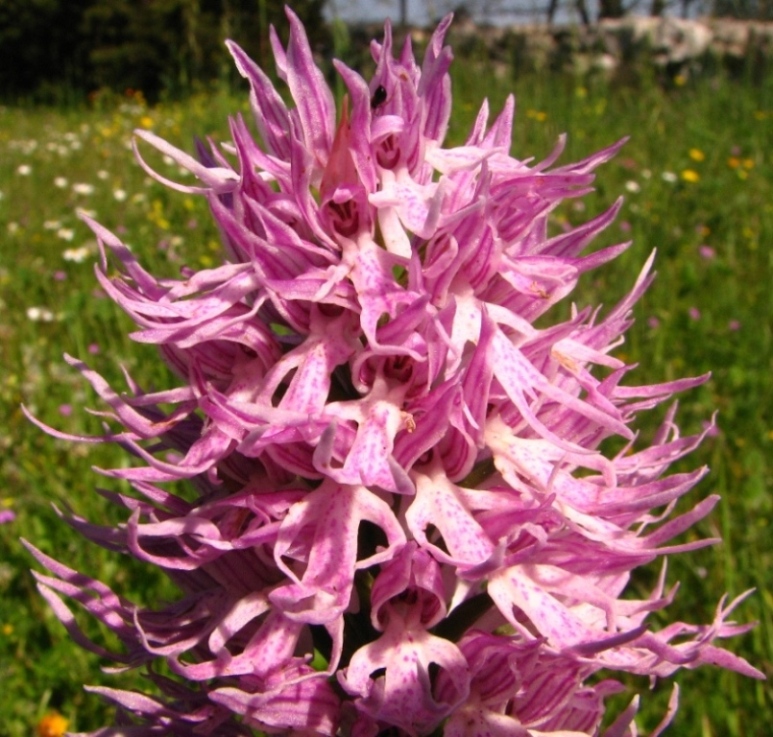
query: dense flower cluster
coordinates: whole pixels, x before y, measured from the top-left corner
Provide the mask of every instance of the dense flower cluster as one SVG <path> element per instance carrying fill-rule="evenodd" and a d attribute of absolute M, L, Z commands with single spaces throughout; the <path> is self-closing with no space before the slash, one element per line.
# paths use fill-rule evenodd
<path fill-rule="evenodd" d="M 388 24 L 383 42 L 371 45 L 377 69 L 370 83 L 340 62 L 335 65 L 348 91 L 337 117 L 333 95 L 314 61 L 302 26 L 290 11 L 291 34 L 286 48 L 272 35 L 278 75 L 287 85 L 296 107 L 288 107 L 267 77 L 234 43 L 229 47 L 250 88 L 258 146 L 241 116 L 231 120 L 232 146 L 199 148 L 197 160 L 144 130 L 136 135 L 198 176 L 200 186 L 168 185 L 207 196 L 228 254 L 224 265 L 169 280 L 152 277 L 117 237 L 89 220 L 103 250 L 98 283 L 138 324 L 135 340 L 155 344 L 182 381 L 179 387 L 147 394 L 129 378 L 129 393 L 118 394 L 83 362 L 68 358 L 111 409 L 104 416 L 121 427 L 93 440 L 121 443 L 141 464 L 103 472 L 131 483 L 138 495 L 111 497 L 130 513 L 125 524 L 103 528 L 71 515 L 67 521 L 93 542 L 163 568 L 182 591 L 180 599 L 157 610 L 137 607 L 108 588 L 35 550 L 50 575 L 38 575 L 40 589 L 77 642 L 130 668 L 146 664 L 163 697 L 95 688 L 119 707 L 119 725 L 98 735 L 246 735 L 254 730 L 291 735 L 445 735 L 452 737 L 598 734 L 606 699 L 620 684 L 589 677 L 605 669 L 659 677 L 709 662 L 757 677 L 760 672 L 714 643 L 748 629 L 726 620 L 734 605 L 721 604 L 709 625 L 674 624 L 653 633 L 646 616 L 670 603 L 662 578 L 646 600 L 623 595 L 632 570 L 665 554 L 695 549 L 712 541 L 671 542 L 715 506 L 714 496 L 673 517 L 674 505 L 706 472 L 668 473 L 669 465 L 695 448 L 702 436 L 680 437 L 672 408 L 650 447 L 635 449 L 634 418 L 706 377 L 642 387 L 622 383 L 631 367 L 612 355 L 631 321 L 631 308 L 651 281 L 649 260 L 629 294 L 608 313 L 576 308 L 566 321 L 538 328 L 534 321 L 571 292 L 581 274 L 618 256 L 627 243 L 581 255 L 593 238 L 613 220 L 620 204 L 570 232 L 550 236 L 547 218 L 562 201 L 588 193 L 595 168 L 615 155 L 619 143 L 576 164 L 555 166 L 563 144 L 538 165 L 510 156 L 513 98 L 490 126 L 485 102 L 464 145 L 442 149 L 451 107 L 447 18 L 433 34 L 420 67 L 408 41 L 396 57 Z M 125 651 L 107 652 L 82 634 L 64 598 L 80 604 L 119 637 Z M 610 737 L 634 734 L 635 701 L 604 733 Z M 168 491 L 163 484 L 184 479 L 195 489 L 195 502 Z M 603 454 L 602 440 L 623 438 L 623 451 Z M 174 678 L 159 675 L 151 665 L 163 658 Z M 121 273 L 109 276 L 108 252 Z"/>

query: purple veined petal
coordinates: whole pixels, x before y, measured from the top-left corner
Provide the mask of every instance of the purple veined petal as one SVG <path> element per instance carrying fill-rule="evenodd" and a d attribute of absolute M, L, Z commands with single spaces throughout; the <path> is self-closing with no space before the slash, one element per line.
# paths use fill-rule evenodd
<path fill-rule="evenodd" d="M 178 737 L 190 734 L 192 730 L 218 737 L 246 737 L 243 729 L 233 718 L 232 714 L 225 709 L 211 702 L 199 693 L 183 689 L 170 687 L 168 683 L 163 683 L 163 687 L 174 700 L 173 704 L 133 692 L 103 687 L 86 687 L 87 691 L 97 694 L 118 708 L 120 721 L 126 721 L 128 712 L 142 719 L 142 725 L 129 721 L 132 726 L 121 726 L 101 729 L 95 732 L 88 733 L 88 737 L 152 737 L 161 733 Z M 79 737 L 87 737 L 86 733 L 77 733 Z M 161 681 L 158 676 L 152 680 Z"/>
<path fill-rule="evenodd" d="M 183 417 L 187 416 L 194 407 L 189 403 L 181 407 L 174 413 L 165 417 L 160 421 L 156 421 L 137 411 L 131 406 L 131 402 L 119 396 L 100 375 L 88 368 L 86 364 L 65 354 L 65 361 L 79 371 L 89 382 L 97 393 L 115 412 L 114 418 L 122 422 L 124 426 L 138 437 L 147 438 L 157 437 L 163 434 Z"/>
<path fill-rule="evenodd" d="M 219 593 L 203 593 L 190 595 L 158 611 L 134 611 L 133 622 L 134 628 L 145 652 L 150 656 L 163 656 L 174 670 L 177 657 L 187 653 L 202 652 L 208 635 L 218 618 L 218 614 L 228 596 Z"/>
<path fill-rule="evenodd" d="M 509 94 L 501 111 L 492 125 L 486 134 L 482 142 L 482 146 L 499 147 L 504 147 L 509 151 L 512 144 L 512 131 L 513 121 L 515 114 L 515 95 Z"/>
<path fill-rule="evenodd" d="M 67 433 L 61 431 L 44 423 L 33 415 L 27 407 L 22 404 L 20 408 L 25 417 L 44 432 L 52 437 L 63 440 L 74 442 L 95 444 L 107 441 L 115 441 L 125 436 L 121 433 L 115 434 L 109 433 L 99 436 L 91 436 Z"/>
<path fill-rule="evenodd" d="M 411 418 L 415 427 L 413 432 L 400 433 L 396 438 L 393 455 L 401 467 L 407 470 L 411 469 L 418 460 L 443 440 L 448 430 L 449 422 L 448 418 L 453 406 L 459 395 L 458 387 L 452 382 L 448 382 L 435 389 L 431 395 L 418 404 L 413 405 Z"/>
<path fill-rule="evenodd" d="M 629 244 L 601 250 L 587 256 L 577 258 L 578 254 L 586 248 L 595 237 L 612 223 L 621 209 L 623 202 L 623 198 L 618 198 L 612 207 L 586 222 L 565 233 L 557 235 L 541 244 L 540 253 L 563 258 L 576 258 L 575 265 L 582 271 L 592 268 L 596 268 L 621 253 Z"/>
<path fill-rule="evenodd" d="M 271 610 L 261 622 L 255 622 L 255 630 L 237 654 L 232 654 L 231 649 L 240 648 L 243 644 L 238 637 L 233 638 L 230 648 L 224 644 L 213 650 L 213 638 L 220 634 L 217 629 L 206 644 L 214 656 L 210 661 L 199 655 L 194 663 L 184 663 L 178 658 L 168 658 L 170 669 L 175 673 L 189 680 L 202 681 L 218 678 L 253 677 L 266 680 L 292 663 L 304 625 L 292 621 Z M 271 608 L 266 600 L 263 611 L 257 610 L 257 614 L 262 614 Z"/>
<path fill-rule="evenodd" d="M 202 436 L 192 443 L 183 457 L 176 462 L 160 459 L 129 437 L 120 437 L 120 443 L 132 453 L 149 464 L 148 468 L 97 469 L 102 473 L 110 477 L 144 481 L 169 481 L 192 477 L 204 473 L 211 468 L 225 455 L 231 450 L 234 444 L 232 439 L 216 428 L 209 428 Z"/>
<path fill-rule="evenodd" d="M 223 553 L 215 548 L 200 547 L 195 553 L 186 545 L 182 535 L 192 535 L 194 539 L 197 533 L 206 537 L 208 533 L 219 536 L 218 528 L 206 520 L 193 518 L 172 520 L 160 523 L 141 523 L 139 514 L 136 510 L 127 523 L 127 547 L 136 558 L 150 562 L 164 569 L 172 571 L 188 571 L 198 569 L 220 557 Z"/>
<path fill-rule="evenodd" d="M 352 100 L 351 133 L 351 154 L 361 182 L 366 192 L 370 193 L 376 190 L 378 181 L 371 144 L 371 94 L 366 82 L 360 75 L 342 63 L 336 60 L 334 66 L 346 85 Z"/>
<path fill-rule="evenodd" d="M 580 174 L 584 174 L 592 171 L 602 164 L 612 159 L 630 138 L 626 136 L 615 143 L 578 162 L 553 169 L 553 172 Z"/>
<path fill-rule="evenodd" d="M 444 737 L 478 737 L 484 733 L 488 737 L 541 737 L 547 733 L 533 731 L 520 724 L 518 720 L 504 714 L 488 713 L 480 709 L 475 710 L 464 708 L 459 710 L 449 721 L 444 730 Z M 562 731 L 560 737 L 585 737 L 585 734 L 573 733 Z"/>
<path fill-rule="evenodd" d="M 312 155 L 302 141 L 298 138 L 299 132 L 291 138 L 291 146 L 290 169 L 291 175 L 290 186 L 295 204 L 310 231 L 321 245 L 328 248 L 334 253 L 340 253 L 341 245 L 327 230 L 321 220 L 319 205 L 312 193 L 312 188 L 317 184 L 314 180 L 315 176 L 321 180 L 323 166 L 315 167 Z"/>
<path fill-rule="evenodd" d="M 269 39 L 272 51 L 272 55 L 274 56 L 275 66 L 278 78 L 287 83 L 287 57 L 285 49 L 273 24 L 269 27 Z"/>
<path fill-rule="evenodd" d="M 465 142 L 466 146 L 476 147 L 480 145 L 483 140 L 485 134 L 489 116 L 489 103 L 487 98 L 484 98 L 472 128 Z M 509 151 L 510 139 L 509 137 L 507 145 Z"/>
<path fill-rule="evenodd" d="M 265 205 L 272 201 L 277 208 L 275 187 L 284 192 L 290 189 L 291 172 L 288 160 L 279 158 L 263 151 L 255 142 L 241 114 L 230 119 L 230 128 L 235 144 L 227 149 L 237 157 L 241 176 L 239 189 L 226 195 L 217 195 L 212 192 L 208 193 L 209 199 L 218 198 L 226 207 L 232 208 L 235 196 L 237 201 L 258 202 Z M 234 260 L 249 261 L 244 255 L 235 253 L 228 248 L 229 244 L 225 243 L 228 255 Z M 290 204 L 286 198 L 278 200 L 286 206 Z M 290 149 L 290 140 L 285 145 Z"/>
<path fill-rule="evenodd" d="M 264 300 L 259 300 L 250 308 L 241 304 L 227 308 L 215 316 L 209 318 L 197 317 L 191 321 L 173 324 L 168 327 L 153 327 L 131 333 L 130 337 L 137 342 L 154 344 L 173 345 L 179 348 L 191 348 L 200 344 L 216 340 L 224 340 L 239 343 L 248 343 L 245 333 L 251 333 L 249 342 L 260 347 L 260 343 L 264 344 L 263 348 L 268 347 L 270 352 L 273 347 L 270 334 L 262 324 L 252 321 L 263 305 Z M 254 327 L 250 331 L 251 323 Z"/>
<path fill-rule="evenodd" d="M 323 678 L 314 677 L 274 689 L 267 693 L 253 692 L 232 687 L 214 688 L 210 697 L 214 702 L 223 705 L 233 712 L 244 716 L 246 723 L 262 731 L 290 734 L 327 735 L 331 737 L 336 734 L 339 715 L 340 703 L 332 688 Z"/>
<path fill-rule="evenodd" d="M 545 378 L 504 336 L 499 330 L 494 338 L 493 345 L 495 367 L 495 376 L 524 417 L 540 435 L 568 451 L 584 453 L 588 451 L 565 441 L 557 436 L 542 424 L 527 401 L 527 396 L 537 398 L 537 392 L 545 397 L 561 403 L 609 431 L 627 439 L 633 438 L 633 434 L 616 413 L 605 412 L 584 401 L 561 390 Z"/>
<path fill-rule="evenodd" d="M 545 636 L 550 646 L 558 650 L 571 648 L 579 644 L 602 639 L 602 632 L 584 621 L 580 615 L 567 606 L 563 604 L 519 566 L 515 566 L 496 573 L 489 581 L 488 592 L 501 612 L 515 629 L 525 637 L 533 637 L 527 628 L 518 619 L 514 611 L 522 611 L 541 636 Z"/>
<path fill-rule="evenodd" d="M 205 194 L 211 190 L 219 194 L 223 194 L 233 191 L 239 182 L 239 175 L 234 171 L 221 167 L 208 167 L 200 163 L 196 159 L 173 146 L 149 131 L 137 128 L 134 133 L 136 137 L 140 138 L 154 147 L 160 152 L 170 157 L 180 166 L 188 170 L 207 186 L 201 187 L 182 185 L 166 178 L 159 174 L 146 163 L 134 139 L 133 144 L 135 155 L 142 168 L 151 176 L 164 185 L 181 192 L 195 194 Z"/>
<path fill-rule="evenodd" d="M 628 707 L 624 710 L 604 732 L 602 737 L 630 737 L 636 733 L 632 731 L 632 727 L 635 728 L 634 722 L 634 718 L 638 711 L 640 702 L 638 694 L 632 700 Z"/>
<path fill-rule="evenodd" d="M 325 164 L 332 144 L 335 125 L 335 106 L 332 94 L 322 73 L 314 62 L 305 31 L 297 16 L 287 6 L 286 13 L 290 23 L 290 38 L 287 49 L 287 82 L 296 105 L 305 140 L 309 150 L 320 165 Z"/>
<path fill-rule="evenodd" d="M 427 139 L 441 143 L 445 137 L 451 110 L 451 81 L 448 72 L 453 56 L 449 47 L 442 47 L 443 40 L 453 18 L 449 13 L 438 25 L 433 33 L 424 58 L 418 90 L 419 95 L 423 98 L 426 115 L 422 132 Z"/>
<path fill-rule="evenodd" d="M 276 612 L 272 612 L 258 632 L 253 635 L 242 652 L 233 657 L 225 674 L 251 674 L 264 677 L 289 663 L 296 650 L 302 627 L 299 623 L 290 620 Z M 219 651 L 212 646 L 212 636 L 208 647 L 215 652 Z"/>
<path fill-rule="evenodd" d="M 251 101 L 254 119 L 263 140 L 270 153 L 281 159 L 287 159 L 289 155 L 287 140 L 290 134 L 289 116 L 287 108 L 267 76 L 246 54 L 235 42 L 228 40 L 226 44 L 236 63 L 237 68 L 241 75 L 249 81 L 251 89 Z"/>
<path fill-rule="evenodd" d="M 451 149 L 434 148 L 428 151 L 426 157 L 428 162 L 432 165 L 434 169 L 442 174 L 451 174 L 464 171 L 476 171 L 486 159 L 498 153 L 503 153 L 505 149 L 486 149 L 474 146 L 461 146 Z"/>
<path fill-rule="evenodd" d="M 118 690 L 105 687 L 90 687 L 89 691 L 99 694 L 108 698 L 114 703 L 118 704 L 132 711 L 148 715 L 163 715 L 168 713 L 166 706 L 157 700 L 138 693 Z"/>
<path fill-rule="evenodd" d="M 35 574 L 40 590 L 72 638 L 83 647 L 104 657 L 123 662 L 130 662 L 140 657 L 138 649 L 135 645 L 137 639 L 128 623 L 131 619 L 131 605 L 116 595 L 110 588 L 98 581 L 75 571 L 48 556 L 23 539 L 23 543 L 41 565 L 45 566 L 54 576 Z M 82 631 L 69 609 L 64 603 L 59 593 L 71 597 L 113 631 L 130 650 L 126 656 L 112 653 L 91 642 Z"/>
<path fill-rule="evenodd" d="M 122 266 L 149 299 L 159 300 L 163 298 L 165 291 L 156 279 L 141 267 L 131 250 L 112 233 L 83 212 L 79 211 L 78 215 L 94 233 L 100 246 L 102 271 L 107 271 L 107 261 L 104 251 L 105 246 L 120 260 Z"/>
<path fill-rule="evenodd" d="M 447 721 L 445 734 L 473 737 L 480 734 L 537 736 L 545 737 L 549 735 L 576 736 L 592 734 L 600 722 L 606 697 L 621 690 L 621 685 L 610 681 L 603 681 L 592 687 L 582 685 L 583 667 L 565 656 L 542 649 L 540 641 L 524 641 L 520 638 L 493 635 L 474 629 L 462 638 L 460 646 L 468 661 L 471 674 L 470 697 Z M 633 715 L 626 715 L 629 722 Z"/>

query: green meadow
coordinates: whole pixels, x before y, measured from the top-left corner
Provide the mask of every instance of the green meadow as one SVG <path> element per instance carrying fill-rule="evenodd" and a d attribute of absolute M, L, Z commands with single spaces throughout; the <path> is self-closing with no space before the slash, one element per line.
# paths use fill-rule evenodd
<path fill-rule="evenodd" d="M 452 69 L 455 91 L 452 142 L 462 142 L 484 95 L 498 111 L 509 91 L 517 93 L 517 118 L 512 152 L 519 158 L 545 158 L 561 132 L 569 135 L 563 162 L 576 160 L 627 135 L 631 138 L 617 158 L 598 171 L 595 193 L 554 213 L 555 230 L 588 219 L 622 195 L 626 201 L 616 223 L 594 245 L 633 240 L 631 248 L 614 263 L 586 276 L 573 296 L 575 303 L 612 305 L 629 289 L 650 252 L 657 248 L 657 280 L 636 309 L 636 322 L 617 354 L 639 364 L 633 379 L 642 384 L 712 371 L 712 381 L 680 397 L 679 421 L 684 434 L 699 432 L 716 410 L 718 428 L 684 466 L 710 465 L 711 473 L 688 497 L 683 510 L 713 492 L 723 497 L 715 511 L 683 538 L 722 537 L 724 543 L 670 559 L 667 581 L 681 585 L 672 607 L 652 619 L 656 628 L 678 619 L 698 624 L 711 622 L 720 597 L 757 589 L 735 612 L 736 621 L 760 623 L 753 631 L 726 644 L 773 677 L 773 192 L 773 79 L 760 83 L 744 79 L 611 80 L 547 75 L 506 78 L 458 58 Z M 85 543 L 57 514 L 71 513 L 99 524 L 115 524 L 123 517 L 96 490 L 129 491 L 91 469 L 130 463 L 119 449 L 55 440 L 31 424 L 19 409 L 22 403 L 42 421 L 71 433 L 99 433 L 102 420 L 86 411 L 101 408 L 86 384 L 62 361 L 63 352 L 77 356 L 122 388 L 122 366 L 144 387 L 167 387 L 173 382 L 149 347 L 135 344 L 126 336 L 133 326 L 98 288 L 92 269 L 98 257 L 96 242 L 75 211 L 83 208 L 127 241 L 149 271 L 172 276 L 183 266 L 211 266 L 220 260 L 218 236 L 202 200 L 168 190 L 144 174 L 131 153 L 131 131 L 142 126 L 189 150 L 195 135 L 228 140 L 227 115 L 248 110 L 246 94 L 220 92 L 148 108 L 140 97 L 101 97 L 79 110 L 0 108 L 0 450 L 0 509 L 12 509 L 17 518 L 0 529 L 0 735 L 31 736 L 44 715 L 60 712 L 75 732 L 93 730 L 110 720 L 110 711 L 83 684 L 144 688 L 142 674 L 101 672 L 107 663 L 75 646 L 34 586 L 32 558 L 19 541 L 23 537 L 73 568 L 107 582 L 116 592 L 137 603 L 159 602 L 173 593 L 160 573 Z M 678 674 L 682 707 L 669 733 L 683 737 L 751 737 L 770 733 L 773 685 L 706 667 Z M 626 682 L 643 696 L 638 724 L 645 735 L 663 715 L 672 684 L 630 678 Z M 86 633 L 109 648 L 119 645 L 85 616 L 78 619 Z M 631 587 L 632 595 L 646 595 L 659 571 L 642 570 Z M 176 166 L 157 157 L 152 164 L 169 178 L 182 178 Z M 643 420 L 640 433 L 646 440 L 666 408 Z M 613 702 L 619 711 L 628 697 Z"/>

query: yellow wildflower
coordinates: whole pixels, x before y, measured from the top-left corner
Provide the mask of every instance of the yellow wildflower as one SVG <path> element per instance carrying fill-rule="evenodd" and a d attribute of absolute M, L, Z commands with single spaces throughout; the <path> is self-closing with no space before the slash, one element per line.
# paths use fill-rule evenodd
<path fill-rule="evenodd" d="M 69 723 L 67 719 L 57 713 L 52 713 L 45 716 L 38 722 L 36 731 L 38 737 L 62 737 L 67 729 Z"/>
<path fill-rule="evenodd" d="M 543 111 L 540 111 L 532 109 L 527 109 L 526 116 L 539 122 L 544 122 L 547 118 L 547 113 Z"/>
<path fill-rule="evenodd" d="M 161 201 L 157 199 L 154 199 L 151 204 L 151 209 L 147 214 L 148 220 L 163 230 L 168 230 L 170 227 L 170 223 L 163 213 L 163 205 Z"/>
<path fill-rule="evenodd" d="M 689 151 L 689 155 L 691 159 L 697 162 L 701 162 L 705 160 L 705 153 L 701 150 L 697 148 L 691 148 Z"/>
<path fill-rule="evenodd" d="M 695 183 L 699 181 L 700 177 L 699 173 L 694 170 L 690 169 L 686 169 L 681 172 L 681 177 L 683 181 L 691 183 Z"/>

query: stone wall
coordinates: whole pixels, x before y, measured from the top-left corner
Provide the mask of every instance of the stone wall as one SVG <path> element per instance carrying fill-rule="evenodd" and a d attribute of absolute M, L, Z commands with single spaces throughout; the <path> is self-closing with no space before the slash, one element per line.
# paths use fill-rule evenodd
<path fill-rule="evenodd" d="M 631 16 L 623 19 L 605 20 L 593 26 L 522 26 L 482 28 L 465 22 L 455 25 L 453 33 L 453 46 L 461 54 L 486 55 L 494 64 L 539 69 L 549 68 L 582 71 L 593 69 L 612 71 L 625 64 L 648 63 L 673 72 L 695 72 L 708 67 L 714 69 L 722 67 L 735 71 L 744 69 L 761 74 L 773 70 L 773 23 L 751 22 L 717 19 L 686 20 L 668 17 L 663 18 Z"/>

